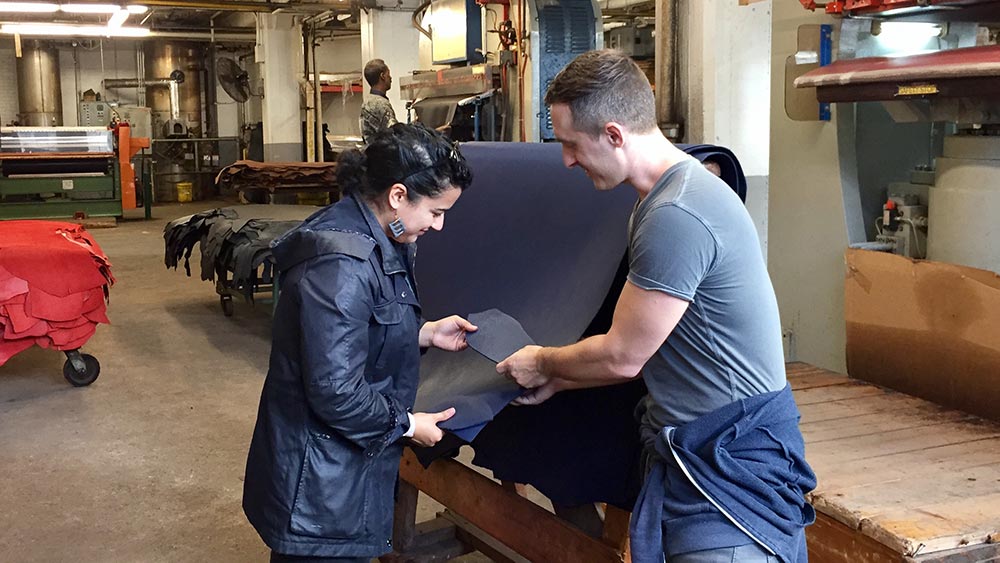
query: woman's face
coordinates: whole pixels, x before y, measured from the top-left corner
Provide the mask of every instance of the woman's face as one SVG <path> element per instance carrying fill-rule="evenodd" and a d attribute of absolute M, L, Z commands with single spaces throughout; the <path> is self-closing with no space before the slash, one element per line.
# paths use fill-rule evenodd
<path fill-rule="evenodd" d="M 413 201 L 405 194 L 397 200 L 398 206 L 395 211 L 399 218 L 404 223 L 405 230 L 400 236 L 392 238 L 401 243 L 413 243 L 430 229 L 441 230 L 444 225 L 444 215 L 457 201 L 462 192 L 459 188 L 453 186 L 446 189 L 433 198 L 425 196 Z"/>

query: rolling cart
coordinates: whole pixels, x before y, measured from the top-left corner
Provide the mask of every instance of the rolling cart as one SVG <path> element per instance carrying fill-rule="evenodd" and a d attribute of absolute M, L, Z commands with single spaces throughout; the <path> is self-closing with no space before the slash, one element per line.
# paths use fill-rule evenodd
<path fill-rule="evenodd" d="M 22 221 L 0 221 L 0 367 L 16 354 L 35 346 L 62 351 L 67 358 L 63 366 L 63 375 L 70 384 L 79 387 L 91 385 L 100 375 L 100 362 L 93 356 L 80 351 L 95 332 L 98 324 L 107 323 L 106 300 L 109 289 L 114 282 L 109 261 L 92 237 L 79 225 L 61 222 L 26 220 Z"/>

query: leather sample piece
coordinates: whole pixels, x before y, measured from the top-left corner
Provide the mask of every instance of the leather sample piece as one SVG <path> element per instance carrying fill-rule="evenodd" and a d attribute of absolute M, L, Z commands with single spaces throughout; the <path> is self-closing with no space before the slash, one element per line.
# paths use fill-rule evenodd
<path fill-rule="evenodd" d="M 535 344 L 516 319 L 496 309 L 491 309 L 480 313 L 470 314 L 467 320 L 478 327 L 478 331 L 467 334 L 467 341 L 470 347 L 495 363 L 500 362 L 525 346 Z"/>
<path fill-rule="evenodd" d="M 0 226 L 0 366 L 16 354 L 36 344 L 41 347 L 67 351 L 80 348 L 95 333 L 97 323 L 109 323 L 106 313 L 106 298 L 108 289 L 114 282 L 110 261 L 90 235 L 79 224 L 45 221 L 1 221 Z"/>
<path fill-rule="evenodd" d="M 599 193 L 581 171 L 564 169 L 559 144 L 467 143 L 460 148 L 474 171 L 474 183 L 447 215 L 446 228 L 421 238 L 416 271 L 425 317 L 432 318 L 495 307 L 513 316 L 540 345 L 565 345 L 609 329 L 614 309 L 627 276 L 626 235 L 627 219 L 636 200 L 636 192 L 627 186 Z M 471 443 L 476 453 L 473 463 L 492 470 L 496 478 L 533 485 L 555 502 L 566 506 L 603 501 L 629 510 L 639 490 L 639 428 L 634 412 L 647 392 L 641 379 L 611 387 L 562 392 L 540 406 L 506 407 L 512 383 L 496 374 L 494 362 L 470 350 L 455 354 L 431 350 L 423 357 L 416 411 L 456 407 L 456 416 L 441 427 L 463 429 L 448 435 L 434 448 L 414 448 L 425 465 L 439 456 L 453 454 L 463 443 Z M 723 179 L 744 199 L 747 184 L 737 160 L 728 149 L 706 145 L 681 147 L 700 160 L 713 160 L 720 165 Z"/>

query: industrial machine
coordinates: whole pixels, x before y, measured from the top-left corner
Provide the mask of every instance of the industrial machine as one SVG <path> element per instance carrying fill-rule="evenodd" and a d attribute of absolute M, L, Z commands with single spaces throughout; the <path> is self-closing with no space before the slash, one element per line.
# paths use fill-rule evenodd
<path fill-rule="evenodd" d="M 106 127 L 13 127 L 0 129 L 0 219 L 24 218 L 99 217 L 120 217 L 124 209 L 137 207 L 135 172 L 129 160 L 140 150 L 149 146 L 149 138 L 132 138 L 130 128 L 126 125 L 110 129 Z"/>
<path fill-rule="evenodd" d="M 481 64 L 438 71 L 421 72 L 401 79 L 400 91 L 403 98 L 409 100 L 408 109 L 416 114 L 417 120 L 431 127 L 451 126 L 451 138 L 461 141 L 485 140 L 490 141 L 502 140 L 502 117 L 501 72 L 498 66 Z"/>

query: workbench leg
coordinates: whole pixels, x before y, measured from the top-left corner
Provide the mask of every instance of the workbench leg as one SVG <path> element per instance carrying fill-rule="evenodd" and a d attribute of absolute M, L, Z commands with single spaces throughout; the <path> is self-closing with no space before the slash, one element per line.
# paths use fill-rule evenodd
<path fill-rule="evenodd" d="M 405 552 L 412 546 L 415 535 L 417 505 L 419 493 L 417 488 L 403 480 L 399 480 L 394 514 L 393 535 L 394 549 L 399 552 Z"/>

